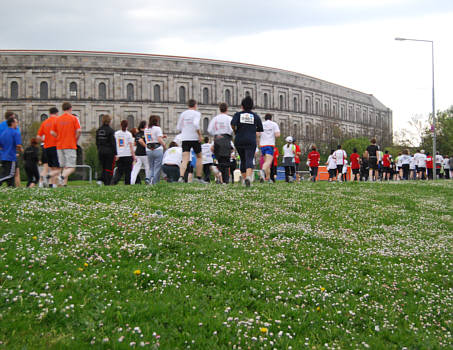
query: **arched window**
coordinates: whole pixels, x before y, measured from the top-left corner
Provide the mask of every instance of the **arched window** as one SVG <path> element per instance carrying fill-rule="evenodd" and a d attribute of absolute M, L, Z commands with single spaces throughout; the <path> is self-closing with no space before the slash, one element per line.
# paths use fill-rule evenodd
<path fill-rule="evenodd" d="M 41 114 L 40 118 L 41 122 L 45 121 L 48 117 L 48 115 L 44 113 L 42 114 Z"/>
<path fill-rule="evenodd" d="M 48 83 L 45 81 L 44 81 L 40 83 L 40 99 L 48 99 Z"/>
<path fill-rule="evenodd" d="M 209 117 L 208 119 L 207 117 L 203 119 L 203 133 L 206 134 L 207 132 L 207 131 L 209 124 Z"/>
<path fill-rule="evenodd" d="M 179 89 L 179 103 L 186 103 L 186 90 L 184 86 L 180 86 Z"/>
<path fill-rule="evenodd" d="M 161 102 L 161 89 L 160 85 L 156 85 L 158 84 L 154 85 L 153 90 L 154 98 L 154 102 Z"/>
<path fill-rule="evenodd" d="M 19 94 L 19 87 L 17 82 L 16 81 L 12 81 L 10 85 L 10 93 L 11 99 L 17 99 Z"/>
<path fill-rule="evenodd" d="M 100 82 L 102 83 L 99 83 L 98 90 L 99 99 L 104 100 L 107 98 L 106 88 L 106 84 L 104 82 Z"/>
<path fill-rule="evenodd" d="M 132 83 L 128 83 L 126 87 L 127 100 L 131 101 L 134 100 L 135 96 L 134 91 L 134 85 Z"/>
<path fill-rule="evenodd" d="M 225 92 L 225 101 L 228 106 L 232 105 L 231 104 L 231 93 L 229 89 L 226 89 Z"/>
<path fill-rule="evenodd" d="M 293 110 L 296 112 L 298 112 L 298 101 L 296 97 L 294 97 L 293 102 Z"/>
<path fill-rule="evenodd" d="M 336 105 L 333 105 L 333 117 L 337 117 Z"/>
<path fill-rule="evenodd" d="M 307 114 L 311 112 L 310 105 L 308 97 L 306 100 L 305 98 L 305 111 Z"/>
<path fill-rule="evenodd" d="M 310 124 L 307 124 L 306 127 L 305 135 L 307 139 L 307 140 L 311 140 L 312 139 L 311 134 L 311 129 Z"/>
<path fill-rule="evenodd" d="M 284 100 L 283 95 L 280 95 L 279 98 L 279 109 L 282 110 L 284 109 Z"/>
<path fill-rule="evenodd" d="M 129 130 L 133 128 L 135 128 L 135 119 L 133 115 L 128 115 L 127 119 L 128 123 L 128 128 Z"/>
<path fill-rule="evenodd" d="M 316 101 L 315 104 L 315 114 L 318 115 L 319 115 L 319 101 Z"/>
<path fill-rule="evenodd" d="M 263 105 L 265 106 L 262 106 L 266 109 L 268 108 L 269 104 L 268 98 L 268 94 L 266 93 L 264 93 L 263 98 Z"/>
<path fill-rule="evenodd" d="M 209 104 L 209 89 L 206 87 L 204 87 L 202 92 L 203 98 L 203 104 Z"/>
<path fill-rule="evenodd" d="M 299 138 L 299 134 L 298 125 L 295 123 L 293 126 L 293 136 L 297 141 Z"/>
<path fill-rule="evenodd" d="M 99 127 L 103 125 L 102 121 L 103 115 L 104 114 L 100 114 L 98 118 L 99 122 Z"/>
<path fill-rule="evenodd" d="M 76 99 L 78 97 L 77 84 L 76 82 L 71 82 L 69 86 L 69 94 L 71 99 Z"/>

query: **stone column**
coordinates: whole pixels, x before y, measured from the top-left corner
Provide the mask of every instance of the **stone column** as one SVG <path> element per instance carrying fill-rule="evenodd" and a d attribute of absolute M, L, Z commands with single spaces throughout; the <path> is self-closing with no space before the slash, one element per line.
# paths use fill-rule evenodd
<path fill-rule="evenodd" d="M 167 101 L 172 102 L 173 102 L 177 101 L 176 94 L 175 84 L 174 80 L 174 76 L 170 74 L 169 76 L 168 74 L 167 93 Z"/>
<path fill-rule="evenodd" d="M 198 76 L 194 76 L 193 78 L 193 82 L 192 89 L 193 89 L 192 94 L 194 99 L 199 103 L 201 102 L 199 101 L 200 95 L 200 85 Z"/>

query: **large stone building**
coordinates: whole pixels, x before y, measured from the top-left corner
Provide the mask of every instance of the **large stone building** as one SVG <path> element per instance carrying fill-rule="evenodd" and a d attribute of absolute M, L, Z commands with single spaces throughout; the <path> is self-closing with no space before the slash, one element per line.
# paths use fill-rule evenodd
<path fill-rule="evenodd" d="M 153 114 L 159 115 L 164 133 L 174 136 L 178 115 L 185 109 L 188 99 L 193 98 L 199 101 L 199 109 L 202 114 L 202 129 L 206 130 L 209 120 L 218 113 L 218 103 L 225 102 L 230 106 L 230 113 L 240 109 L 240 102 L 244 96 L 249 95 L 254 99 L 257 113 L 263 115 L 268 112 L 274 114 L 274 119 L 280 126 L 284 136 L 292 135 L 305 146 L 315 142 L 331 146 L 346 136 L 376 136 L 381 144 L 391 142 L 392 132 L 392 112 L 373 96 L 315 78 L 284 70 L 240 63 L 203 59 L 142 54 L 66 51 L 2 50 L 0 54 L 0 97 L 2 113 L 9 109 L 15 111 L 20 117 L 22 128 L 47 117 L 49 107 L 55 106 L 60 107 L 63 101 L 71 100 L 74 113 L 80 117 L 84 141 L 88 140 L 91 130 L 98 127 L 101 116 L 107 113 L 114 117 L 113 126 L 118 128 L 120 120 L 127 119 L 132 127 Z"/>

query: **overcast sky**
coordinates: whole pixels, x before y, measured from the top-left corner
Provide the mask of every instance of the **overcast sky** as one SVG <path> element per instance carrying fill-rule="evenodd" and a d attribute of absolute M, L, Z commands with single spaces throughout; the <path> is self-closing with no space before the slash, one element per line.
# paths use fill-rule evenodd
<path fill-rule="evenodd" d="M 436 98 L 436 109 L 445 109 L 453 104 L 453 37 L 453 0 L 297 0 L 261 1 L 173 0 L 80 0 L 71 2 L 58 0 L 2 0 L 2 19 L 0 23 L 1 49 L 52 49 L 118 51 L 176 55 L 236 61 L 291 70 L 372 94 L 393 111 L 395 129 L 405 128 L 412 115 L 426 115 L 431 111 L 431 46 L 427 43 L 394 41 L 395 37 L 435 40 Z"/>

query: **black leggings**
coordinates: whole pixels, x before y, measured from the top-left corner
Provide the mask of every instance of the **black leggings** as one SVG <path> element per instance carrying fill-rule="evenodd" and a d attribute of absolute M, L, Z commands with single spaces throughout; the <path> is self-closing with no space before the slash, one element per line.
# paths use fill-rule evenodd
<path fill-rule="evenodd" d="M 116 163 L 118 169 L 113 180 L 113 184 L 117 184 L 124 174 L 125 178 L 125 185 L 130 185 L 132 166 L 133 160 L 131 156 L 126 156 L 124 157 L 119 157 Z"/>
<path fill-rule="evenodd" d="M 111 185 L 113 175 L 114 161 L 114 156 L 113 152 L 106 152 L 104 153 L 99 153 L 99 158 L 100 164 L 102 168 L 102 172 L 101 175 L 98 180 L 102 181 L 105 185 Z"/>
<path fill-rule="evenodd" d="M 222 175 L 222 179 L 223 183 L 228 183 L 229 181 L 229 172 L 231 164 L 230 161 L 230 157 L 218 157 L 218 163 L 217 167 L 221 173 Z"/>
<path fill-rule="evenodd" d="M 27 177 L 28 182 L 27 183 L 27 187 L 29 187 L 31 183 L 37 184 L 39 180 L 40 176 L 39 171 L 37 164 L 26 164 L 25 166 L 25 170 Z"/>
<path fill-rule="evenodd" d="M 295 167 L 293 166 L 285 166 L 285 181 L 288 182 L 289 182 L 289 177 L 293 177 L 295 173 Z"/>
<path fill-rule="evenodd" d="M 256 146 L 248 146 L 244 147 L 238 146 L 237 149 L 238 153 L 240 157 L 240 167 L 241 173 L 245 173 L 247 168 L 248 169 L 252 169 L 254 168 L 253 163 L 254 156 L 255 154 Z"/>

